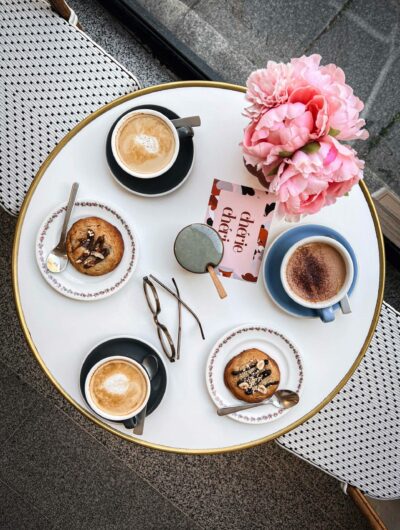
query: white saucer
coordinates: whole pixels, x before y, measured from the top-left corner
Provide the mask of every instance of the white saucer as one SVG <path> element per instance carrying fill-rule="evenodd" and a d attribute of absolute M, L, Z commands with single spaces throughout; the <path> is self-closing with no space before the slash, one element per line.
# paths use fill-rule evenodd
<path fill-rule="evenodd" d="M 246 349 L 257 348 L 269 355 L 277 362 L 281 375 L 279 389 L 286 389 L 293 390 L 300 394 L 302 389 L 304 376 L 301 358 L 297 347 L 286 337 L 278 331 L 259 325 L 243 325 L 232 330 L 218 340 L 212 349 L 207 362 L 206 371 L 206 381 L 208 390 L 213 401 L 218 408 L 243 404 L 245 403 L 235 398 L 225 385 L 224 380 L 224 371 L 227 364 L 232 358 Z M 264 406 L 231 414 L 230 418 L 243 423 L 256 424 L 268 423 L 283 415 L 288 409 L 278 409 L 269 403 Z"/>
<path fill-rule="evenodd" d="M 110 296 L 125 286 L 133 273 L 138 259 L 138 251 L 137 242 L 133 232 L 123 217 L 115 208 L 93 200 L 80 200 L 75 203 L 69 226 L 79 219 L 86 217 L 97 216 L 113 224 L 121 233 L 125 248 L 121 262 L 112 272 L 99 276 L 90 276 L 79 273 L 69 262 L 65 271 L 58 273 L 52 273 L 47 269 L 46 260 L 49 252 L 57 245 L 66 208 L 66 203 L 59 206 L 48 215 L 39 230 L 35 248 L 36 259 L 40 270 L 47 283 L 62 295 L 78 300 L 88 301 L 97 300 Z"/>

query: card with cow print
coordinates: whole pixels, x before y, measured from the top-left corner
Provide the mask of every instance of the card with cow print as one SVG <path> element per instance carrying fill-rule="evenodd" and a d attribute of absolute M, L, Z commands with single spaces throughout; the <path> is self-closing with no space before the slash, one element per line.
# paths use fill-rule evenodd
<path fill-rule="evenodd" d="M 218 232 L 224 243 L 224 256 L 216 271 L 223 276 L 251 282 L 257 282 L 259 273 L 275 206 L 274 199 L 267 191 L 241 185 L 221 180 L 214 179 L 207 210 L 206 223 Z"/>

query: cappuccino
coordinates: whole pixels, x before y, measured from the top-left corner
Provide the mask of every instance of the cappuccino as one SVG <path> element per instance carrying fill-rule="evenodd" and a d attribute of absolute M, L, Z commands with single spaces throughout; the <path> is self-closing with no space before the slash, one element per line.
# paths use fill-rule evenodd
<path fill-rule="evenodd" d="M 309 302 L 316 303 L 327 301 L 335 297 L 342 288 L 346 280 L 346 264 L 340 252 L 332 246 L 323 242 L 313 242 L 299 246 L 293 253 L 288 262 L 286 269 L 286 278 L 289 286 L 293 293 L 304 300 Z"/>
<path fill-rule="evenodd" d="M 157 174 L 169 165 L 175 154 L 176 144 L 174 135 L 171 129 L 165 121 L 160 117 L 156 115 L 144 113 L 137 113 L 127 118 L 122 124 L 117 133 L 115 140 L 115 146 L 117 154 L 120 160 L 131 172 L 146 175 Z"/>
<path fill-rule="evenodd" d="M 100 365 L 94 372 L 91 377 L 89 384 L 89 390 L 91 399 L 96 407 L 107 415 L 113 416 L 128 417 L 135 414 L 144 404 L 148 393 L 148 380 L 140 369 L 134 363 L 121 359 L 114 359 Z"/>

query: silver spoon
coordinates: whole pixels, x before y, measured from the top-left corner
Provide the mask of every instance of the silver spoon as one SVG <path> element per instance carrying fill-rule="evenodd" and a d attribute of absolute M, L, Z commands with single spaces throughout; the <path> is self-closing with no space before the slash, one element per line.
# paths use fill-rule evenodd
<path fill-rule="evenodd" d="M 60 239 L 56 247 L 48 255 L 46 263 L 48 270 L 53 273 L 58 273 L 64 271 L 68 263 L 68 257 L 66 251 L 66 238 L 69 221 L 74 205 L 79 184 L 75 182 L 72 186 L 69 198 L 61 232 Z"/>
<path fill-rule="evenodd" d="M 282 389 L 277 391 L 271 398 L 262 402 L 256 403 L 249 403 L 241 405 L 229 407 L 224 407 L 216 409 L 219 416 L 224 416 L 236 412 L 249 409 L 268 404 L 272 404 L 274 406 L 278 408 L 282 408 L 287 409 L 292 407 L 296 405 L 299 401 L 299 396 L 296 392 L 289 390 Z"/>
<path fill-rule="evenodd" d="M 189 117 L 179 118 L 171 120 L 174 125 L 176 128 L 187 127 L 197 127 L 201 125 L 201 120 L 199 116 L 191 116 Z"/>
<path fill-rule="evenodd" d="M 146 370 L 148 374 L 150 381 L 154 378 L 158 371 L 158 359 L 154 355 L 150 354 L 150 355 L 146 356 L 142 362 L 142 364 Z M 144 426 L 147 410 L 147 403 L 142 410 L 137 416 L 137 423 L 132 432 L 139 435 L 143 434 Z"/>

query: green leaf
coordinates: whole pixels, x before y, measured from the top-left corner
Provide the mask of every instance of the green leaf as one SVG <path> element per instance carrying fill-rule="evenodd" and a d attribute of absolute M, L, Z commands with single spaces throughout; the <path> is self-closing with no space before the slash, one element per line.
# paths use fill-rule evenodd
<path fill-rule="evenodd" d="M 335 129 L 331 127 L 328 133 L 328 135 L 335 137 L 341 132 L 340 130 L 336 129 Z"/>
<path fill-rule="evenodd" d="M 283 150 L 279 152 L 279 156 L 283 158 L 291 157 L 293 154 L 293 152 L 290 152 L 288 151 Z"/>
<path fill-rule="evenodd" d="M 349 192 L 347 192 L 343 195 L 346 197 L 348 197 L 349 196 Z"/>
<path fill-rule="evenodd" d="M 279 164 L 273 168 L 267 175 L 268 176 L 272 176 L 277 174 L 279 166 Z"/>
<path fill-rule="evenodd" d="M 312 142 L 308 144 L 307 144 L 303 147 L 300 149 L 304 152 L 308 154 L 311 154 L 319 151 L 320 147 L 320 144 L 317 142 Z"/>

